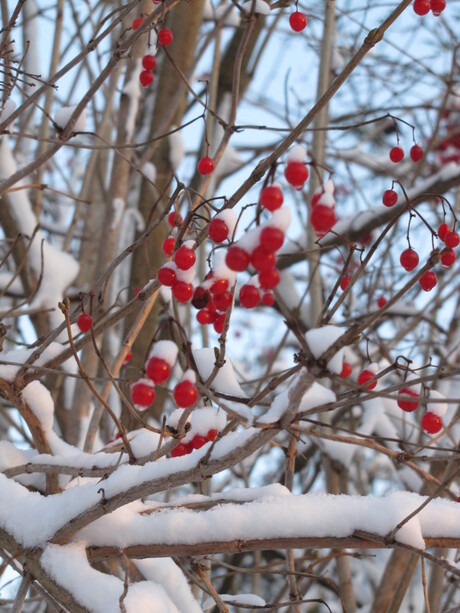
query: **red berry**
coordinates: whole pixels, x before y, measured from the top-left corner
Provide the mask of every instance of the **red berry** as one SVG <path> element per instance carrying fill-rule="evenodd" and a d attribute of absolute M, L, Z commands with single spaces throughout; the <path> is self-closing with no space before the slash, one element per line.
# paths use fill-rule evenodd
<path fill-rule="evenodd" d="M 195 435 L 192 439 L 190 443 L 193 449 L 199 449 L 203 446 L 208 442 L 207 438 L 201 435 Z"/>
<path fill-rule="evenodd" d="M 171 287 L 176 283 L 176 272 L 172 268 L 168 266 L 164 266 L 159 269 L 157 274 L 157 278 L 160 284 L 164 286 Z"/>
<path fill-rule="evenodd" d="M 124 359 L 123 364 L 124 365 L 128 364 L 132 358 L 132 354 L 133 355 L 131 348 L 126 355 Z"/>
<path fill-rule="evenodd" d="M 142 65 L 145 70 L 153 70 L 156 66 L 156 57 L 150 54 L 146 54 L 142 59 Z"/>
<path fill-rule="evenodd" d="M 179 281 L 172 287 L 172 293 L 175 299 L 180 303 L 185 303 L 192 298 L 193 294 L 193 284 Z"/>
<path fill-rule="evenodd" d="M 176 251 L 174 257 L 174 261 L 178 268 L 185 271 L 190 269 L 194 264 L 196 260 L 195 252 L 191 249 L 183 245 Z"/>
<path fill-rule="evenodd" d="M 404 157 L 404 152 L 402 148 L 398 146 L 392 148 L 389 155 L 390 159 L 393 163 L 399 163 Z"/>
<path fill-rule="evenodd" d="M 423 157 L 424 153 L 422 147 L 416 144 L 415 144 L 411 147 L 410 152 L 410 156 L 412 160 L 412 161 L 416 162 L 420 161 Z"/>
<path fill-rule="evenodd" d="M 134 384 L 131 388 L 131 398 L 134 404 L 146 408 L 152 405 L 154 401 L 156 396 L 155 391 L 153 384 L 139 382 Z"/>
<path fill-rule="evenodd" d="M 430 412 L 426 412 L 423 416 L 421 420 L 421 426 L 423 430 L 430 434 L 434 434 L 438 432 L 442 429 L 443 425 L 443 421 L 439 416 L 434 413 Z"/>
<path fill-rule="evenodd" d="M 228 291 L 223 292 L 225 293 L 214 295 L 214 303 L 217 310 L 224 312 L 231 306 L 233 299 L 233 295 Z"/>
<path fill-rule="evenodd" d="M 176 240 L 172 237 L 167 237 L 164 241 L 162 246 L 164 254 L 169 257 L 173 254 L 175 246 Z"/>
<path fill-rule="evenodd" d="M 228 279 L 220 278 L 222 279 L 217 279 L 211 286 L 210 290 L 213 295 L 214 298 L 219 295 L 224 293 L 228 290 L 229 283 Z"/>
<path fill-rule="evenodd" d="M 427 292 L 430 291 L 435 287 L 437 283 L 437 279 L 436 274 L 432 271 L 426 271 L 419 280 L 419 283 L 422 289 Z"/>
<path fill-rule="evenodd" d="M 415 390 L 411 388 L 402 388 L 398 393 L 398 398 L 397 403 L 399 408 L 406 412 L 410 412 L 414 411 L 418 408 L 419 402 L 412 400 L 407 400 L 403 398 L 399 398 L 399 396 L 409 396 L 413 398 L 419 398 L 419 394 Z"/>
<path fill-rule="evenodd" d="M 340 377 L 343 378 L 347 378 L 351 375 L 352 371 L 352 366 L 348 363 L 344 361 L 343 363 L 342 370 L 340 374 Z"/>
<path fill-rule="evenodd" d="M 154 74 L 150 71 L 145 70 L 140 73 L 139 78 L 140 82 L 143 87 L 147 87 L 152 83 L 154 79 Z"/>
<path fill-rule="evenodd" d="M 197 321 L 202 325 L 207 325 L 213 322 L 214 320 L 214 315 L 206 308 L 202 308 L 204 309 L 199 310 L 196 316 Z"/>
<path fill-rule="evenodd" d="M 456 255 L 454 251 L 451 248 L 441 255 L 441 262 L 443 266 L 447 268 L 453 265 L 456 259 Z"/>
<path fill-rule="evenodd" d="M 81 313 L 78 318 L 77 323 L 78 326 L 81 332 L 87 332 L 91 328 L 93 323 L 93 319 L 91 315 L 87 313 Z"/>
<path fill-rule="evenodd" d="M 391 207 L 395 205 L 398 199 L 398 195 L 397 194 L 394 190 L 390 189 L 384 192 L 382 199 L 383 204 L 387 207 Z"/>
<path fill-rule="evenodd" d="M 351 279 L 349 276 L 343 276 L 340 282 L 340 287 L 343 292 L 346 288 L 347 288 L 350 283 Z"/>
<path fill-rule="evenodd" d="M 158 35 L 158 44 L 162 46 L 168 46 L 172 43 L 173 39 L 173 34 L 171 30 L 166 28 L 159 30 Z"/>
<path fill-rule="evenodd" d="M 319 204 L 311 210 L 310 215 L 310 222 L 314 229 L 318 233 L 327 233 L 334 225 L 337 221 L 334 208 Z"/>
<path fill-rule="evenodd" d="M 165 381 L 169 378 L 171 372 L 171 368 L 169 363 L 165 360 L 155 356 L 152 356 L 148 362 L 146 367 L 146 371 L 147 377 L 151 379 L 155 383 L 161 383 Z"/>
<path fill-rule="evenodd" d="M 418 15 L 422 16 L 428 13 L 430 9 L 430 4 L 429 0 L 414 0 L 413 7 L 414 12 Z"/>
<path fill-rule="evenodd" d="M 359 386 L 365 385 L 368 381 L 374 377 L 376 373 L 371 372 L 373 371 L 367 370 L 363 370 L 358 377 L 358 378 L 357 382 Z M 375 381 L 367 386 L 366 385 L 367 389 L 371 390 L 375 388 L 377 384 L 377 381 Z"/>
<path fill-rule="evenodd" d="M 274 267 L 267 271 L 261 271 L 258 276 L 259 283 L 261 288 L 265 290 L 271 290 L 275 288 L 279 284 L 280 280 L 280 275 L 279 270 L 275 267 Z"/>
<path fill-rule="evenodd" d="M 438 231 L 437 233 L 439 238 L 443 241 L 444 241 L 448 233 L 451 231 L 449 226 L 445 223 L 444 223 L 439 226 Z"/>
<path fill-rule="evenodd" d="M 197 168 L 199 173 L 203 175 L 211 174 L 214 170 L 215 168 L 215 164 L 212 158 L 208 157 L 204 157 L 199 160 Z"/>
<path fill-rule="evenodd" d="M 190 380 L 185 380 L 177 384 L 173 392 L 174 400 L 178 407 L 185 408 L 191 407 L 197 402 L 198 398 L 198 391 L 196 387 Z"/>
<path fill-rule="evenodd" d="M 208 230 L 208 234 L 212 241 L 218 243 L 222 242 L 228 238 L 229 230 L 228 226 L 223 219 L 214 219 L 209 223 Z"/>
<path fill-rule="evenodd" d="M 171 452 L 171 457 L 179 457 L 190 453 L 191 449 L 188 445 L 183 443 L 179 443 Z"/>
<path fill-rule="evenodd" d="M 411 271 L 415 269 L 418 265 L 419 261 L 419 257 L 416 251 L 409 248 L 402 252 L 400 256 L 400 262 L 403 268 L 407 271 Z"/>
<path fill-rule="evenodd" d="M 379 308 L 383 308 L 386 305 L 387 301 L 385 297 L 381 296 L 380 296 L 377 301 L 377 304 Z"/>
<path fill-rule="evenodd" d="M 250 261 L 250 257 L 246 251 L 241 248 L 237 246 L 233 245 L 228 248 L 226 255 L 225 261 L 227 266 L 232 270 L 240 272 L 246 270 L 248 266 Z"/>
<path fill-rule="evenodd" d="M 213 324 L 214 329 L 216 333 L 221 334 L 223 331 L 225 323 L 225 314 L 223 313 L 221 314 L 217 314 L 215 317 Z"/>
<path fill-rule="evenodd" d="M 173 227 L 179 227 L 182 223 L 183 220 L 181 215 L 180 214 L 180 213 L 175 210 L 168 214 L 168 223 Z"/>
<path fill-rule="evenodd" d="M 309 175 L 308 169 L 306 165 L 302 162 L 288 162 L 286 166 L 284 174 L 287 181 L 290 185 L 297 189 L 301 189 L 306 181 Z"/>
<path fill-rule="evenodd" d="M 135 18 L 132 23 L 132 29 L 135 30 L 139 28 L 143 23 L 144 20 L 143 17 L 137 17 L 139 18 Z"/>
<path fill-rule="evenodd" d="M 263 305 L 269 307 L 274 305 L 275 299 L 274 294 L 270 292 L 265 292 L 262 296 L 262 303 Z"/>
<path fill-rule="evenodd" d="M 293 31 L 298 32 L 302 31 L 306 27 L 307 23 L 307 19 L 305 15 L 299 11 L 295 11 L 295 12 L 291 14 L 289 18 L 289 22 L 290 26 Z"/>
<path fill-rule="evenodd" d="M 258 271 L 268 270 L 275 266 L 276 260 L 274 253 L 265 251 L 260 245 L 252 252 L 251 257 L 251 263 L 254 268 Z"/>
<path fill-rule="evenodd" d="M 271 252 L 275 252 L 279 250 L 282 246 L 284 242 L 285 236 L 283 231 L 275 227 L 269 226 L 262 229 L 260 236 L 260 245 L 264 251 Z"/>
<path fill-rule="evenodd" d="M 282 206 L 284 198 L 281 189 L 275 185 L 271 185 L 266 187 L 261 191 L 260 198 L 260 204 L 266 209 L 270 211 L 274 211 Z"/>
<path fill-rule="evenodd" d="M 217 438 L 218 432 L 218 430 L 214 429 L 212 429 L 208 431 L 207 436 L 208 441 L 213 441 Z"/>
<path fill-rule="evenodd" d="M 446 6 L 446 4 L 445 0 L 431 0 L 430 5 L 431 10 L 434 16 L 438 16 L 442 13 Z"/>
<path fill-rule="evenodd" d="M 197 286 L 194 291 L 192 301 L 191 303 L 194 308 L 198 309 L 202 309 L 206 307 L 209 301 L 210 295 L 208 291 L 202 287 Z"/>
<path fill-rule="evenodd" d="M 258 288 L 251 284 L 246 284 L 241 287 L 239 294 L 240 305 L 248 309 L 255 308 L 259 304 L 261 299 L 260 292 Z"/>
<path fill-rule="evenodd" d="M 460 242 L 460 237 L 458 233 L 456 232 L 451 231 L 449 232 L 448 232 L 444 240 L 446 246 L 450 248 L 454 248 L 458 246 Z"/>

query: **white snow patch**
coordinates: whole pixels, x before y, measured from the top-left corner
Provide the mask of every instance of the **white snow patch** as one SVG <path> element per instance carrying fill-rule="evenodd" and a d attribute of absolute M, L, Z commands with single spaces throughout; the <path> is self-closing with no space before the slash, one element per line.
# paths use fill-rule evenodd
<path fill-rule="evenodd" d="M 32 381 L 22 390 L 21 395 L 23 399 L 29 406 L 32 411 L 39 421 L 43 430 L 48 433 L 52 428 L 54 420 L 54 403 L 51 395 L 47 388 L 38 381 Z"/>
<path fill-rule="evenodd" d="M 221 393 L 246 399 L 246 395 L 240 386 L 237 380 L 232 363 L 229 357 L 226 357 L 223 365 L 218 371 L 216 376 L 211 384 L 211 389 Z M 216 359 L 213 348 L 193 349 L 193 356 L 199 373 L 202 380 L 206 381 L 214 370 Z"/>
<path fill-rule="evenodd" d="M 61 107 L 55 115 L 54 119 L 57 125 L 63 130 L 65 129 L 71 117 L 75 111 L 77 107 L 77 105 L 66 107 Z M 73 132 L 81 132 L 85 131 L 86 127 L 86 111 L 87 110 L 83 109 L 76 121 L 73 128 Z"/>
<path fill-rule="evenodd" d="M 161 340 L 155 343 L 150 353 L 150 357 L 156 357 L 160 358 L 164 360 L 172 367 L 175 363 L 177 358 L 178 352 L 178 348 L 176 344 L 172 341 L 168 340 Z"/>
<path fill-rule="evenodd" d="M 263 0 L 249 0 L 242 5 L 243 9 L 250 13 L 268 15 L 270 12 L 270 6 Z M 254 10 L 253 8 L 254 5 Z"/>
<path fill-rule="evenodd" d="M 313 329 L 306 333 L 305 338 L 315 358 L 317 359 L 329 349 L 343 334 L 343 330 L 335 326 L 329 326 L 331 325 Z M 336 374 L 340 374 L 343 366 L 343 348 L 336 353 L 334 355 L 327 365 L 328 369 Z"/>

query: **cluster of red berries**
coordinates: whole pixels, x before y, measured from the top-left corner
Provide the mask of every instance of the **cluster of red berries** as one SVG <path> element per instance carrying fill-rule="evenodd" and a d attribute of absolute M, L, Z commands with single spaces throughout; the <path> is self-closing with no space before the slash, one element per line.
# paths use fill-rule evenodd
<path fill-rule="evenodd" d="M 192 439 L 188 442 L 180 442 L 171 452 L 171 457 L 177 457 L 186 455 L 192 453 L 193 450 L 198 449 L 204 446 L 207 442 L 211 442 L 215 440 L 218 434 L 218 429 L 210 429 L 204 436 L 200 434 L 195 434 Z"/>
<path fill-rule="evenodd" d="M 172 293 L 175 299 L 180 303 L 186 303 L 193 297 L 193 286 L 192 282 L 195 275 L 194 267 L 196 260 L 195 252 L 193 248 L 194 241 L 186 241 L 175 251 L 176 241 L 174 237 L 170 236 L 165 239 L 162 246 L 164 254 L 168 257 L 173 256 L 173 261 L 166 264 L 159 269 L 157 275 L 158 281 L 164 286 L 171 287 Z M 180 215 L 174 211 L 167 216 L 169 222 L 173 227 L 182 223 L 182 219 Z"/>
<path fill-rule="evenodd" d="M 201 285 L 195 288 L 192 300 L 192 306 L 199 310 L 196 317 L 199 324 L 204 325 L 212 324 L 217 333 L 222 333 L 224 326 L 226 313 L 233 303 L 233 296 L 230 290 L 229 292 L 230 280 L 222 277 L 218 278 L 213 271 L 210 271 Z"/>
<path fill-rule="evenodd" d="M 332 180 L 329 180 L 315 191 L 310 204 L 310 222 L 317 236 L 321 237 L 331 230 L 337 221 L 335 209 L 334 186 Z"/>
<path fill-rule="evenodd" d="M 403 148 L 398 145 L 391 149 L 389 155 L 390 159 L 393 163 L 397 163 L 401 162 L 404 158 L 405 154 Z M 413 162 L 419 162 L 423 157 L 424 153 L 422 148 L 419 144 L 414 144 L 410 150 L 410 157 Z"/>
<path fill-rule="evenodd" d="M 431 10 L 432 14 L 437 17 L 443 12 L 446 7 L 446 3 L 445 0 L 414 0 L 413 7 L 414 12 L 418 15 L 422 16 L 427 14 Z"/>
<path fill-rule="evenodd" d="M 144 69 L 139 75 L 139 81 L 143 87 L 147 87 L 153 83 L 154 77 L 153 71 L 156 66 L 156 57 L 150 54 L 146 54 L 142 59 L 142 66 Z"/>
<path fill-rule="evenodd" d="M 293 31 L 298 32 L 303 31 L 307 25 L 307 18 L 305 14 L 299 11 L 295 11 L 295 12 L 291 14 L 289 18 L 289 22 L 290 26 Z"/>

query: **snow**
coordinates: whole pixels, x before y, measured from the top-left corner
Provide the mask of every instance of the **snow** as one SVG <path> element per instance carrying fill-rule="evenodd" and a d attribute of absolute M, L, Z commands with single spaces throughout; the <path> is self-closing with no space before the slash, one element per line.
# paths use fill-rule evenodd
<path fill-rule="evenodd" d="M 225 209 L 216 215 L 215 215 L 214 219 L 219 219 L 223 220 L 226 224 L 229 230 L 229 237 L 231 238 L 234 232 L 238 218 L 237 215 L 233 209 Z"/>
<path fill-rule="evenodd" d="M 115 198 L 112 202 L 112 206 L 114 213 L 112 222 L 110 228 L 112 230 L 116 229 L 119 225 L 125 208 L 125 201 L 120 198 Z"/>
<path fill-rule="evenodd" d="M 16 103 L 10 98 L 9 98 L 4 102 L 2 110 L 0 114 L 0 123 L 4 123 L 3 122 L 8 120 L 8 119 L 16 109 Z M 12 131 L 13 127 L 14 126 L 10 126 L 5 130 L 8 132 Z"/>
<path fill-rule="evenodd" d="M 429 399 L 435 400 L 435 402 L 427 402 L 427 412 L 431 412 L 437 415 L 442 418 L 446 413 L 448 409 L 448 405 L 447 402 L 441 402 L 446 399 L 441 393 L 435 390 L 430 390 Z"/>
<path fill-rule="evenodd" d="M 305 336 L 307 342 L 315 358 L 317 359 L 327 351 L 344 333 L 341 329 L 335 326 L 330 325 L 319 328 L 313 329 L 307 332 Z M 328 369 L 336 374 L 340 374 L 343 366 L 343 348 L 336 352 L 327 365 Z"/>
<path fill-rule="evenodd" d="M 266 601 L 262 598 L 256 595 L 252 594 L 241 594 L 235 595 L 223 594 L 219 595 L 223 602 L 237 606 L 258 607 L 262 607 L 266 605 Z M 208 609 L 215 606 L 215 602 L 213 598 L 209 597 L 203 603 L 203 608 Z"/>
<path fill-rule="evenodd" d="M 270 6 L 263 0 L 249 0 L 243 4 L 242 8 L 248 12 L 253 13 L 251 12 L 267 15 L 270 13 Z M 254 10 L 252 9 L 254 5 Z"/>
<path fill-rule="evenodd" d="M 128 439 L 129 439 L 131 448 L 135 457 L 140 458 L 147 456 L 158 449 L 158 444 L 160 439 L 160 435 L 147 429 L 144 428 L 128 433 Z"/>
<path fill-rule="evenodd" d="M 25 362 L 34 354 L 35 349 L 20 348 L 0 353 L 0 378 L 1 378 L 7 381 L 13 381 L 15 377 L 21 368 L 24 367 Z M 59 355 L 65 348 L 59 343 L 53 342 L 47 347 L 46 347 L 39 358 L 32 363 L 31 368 L 32 370 L 34 366 L 42 366 Z"/>
<path fill-rule="evenodd" d="M 59 128 L 63 130 L 65 129 L 70 119 L 77 107 L 77 105 L 66 107 L 61 107 L 57 112 L 54 119 Z M 86 112 L 87 111 L 83 110 L 77 119 L 73 128 L 73 132 L 81 132 L 85 131 L 86 127 Z"/>
<path fill-rule="evenodd" d="M 271 218 L 264 226 L 276 227 L 280 229 L 284 232 L 286 232 L 291 222 L 291 213 L 289 207 L 281 207 L 273 212 Z"/>
<path fill-rule="evenodd" d="M 225 262 L 226 252 L 223 250 L 219 250 L 214 253 L 213 258 L 213 270 L 215 274 L 218 278 L 225 279 L 229 279 L 229 286 L 233 286 L 235 282 L 237 277 L 237 273 L 229 268 L 228 267 Z"/>
<path fill-rule="evenodd" d="M 39 421 L 43 430 L 48 433 L 52 428 L 54 420 L 54 403 L 51 395 L 47 388 L 38 381 L 32 381 L 22 390 L 21 395 L 23 399 L 29 406 L 32 411 Z"/>
<path fill-rule="evenodd" d="M 141 169 L 143 174 L 147 179 L 153 183 L 156 181 L 157 175 L 157 170 L 155 165 L 151 162 L 145 162 Z"/>
<path fill-rule="evenodd" d="M 226 395 L 235 396 L 239 398 L 246 398 L 246 395 L 238 383 L 231 360 L 227 355 L 224 364 L 218 371 L 216 376 L 213 380 L 210 387 L 211 389 Z M 215 367 L 216 357 L 213 348 L 193 349 L 193 356 L 199 373 L 202 380 L 205 381 L 209 378 Z"/>
<path fill-rule="evenodd" d="M 196 382 L 196 373 L 191 369 L 187 369 L 184 373 L 181 379 L 181 381 L 189 381 L 195 384 Z"/>
<path fill-rule="evenodd" d="M 321 195 L 321 196 L 318 202 L 318 204 L 320 204 L 326 206 L 330 208 L 334 208 L 335 204 L 335 200 L 334 196 L 330 193 L 326 192 Z"/>
<path fill-rule="evenodd" d="M 300 163 L 304 162 L 307 156 L 307 151 L 304 145 L 296 144 L 289 151 L 287 155 L 287 162 L 293 162 Z"/>
<path fill-rule="evenodd" d="M 178 352 L 178 348 L 176 344 L 172 341 L 168 340 L 160 340 L 155 343 L 150 353 L 150 357 L 156 357 L 160 358 L 164 360 L 172 367 L 175 363 L 177 358 Z"/>
<path fill-rule="evenodd" d="M 129 98 L 129 104 L 125 127 L 126 131 L 126 142 L 132 142 L 134 135 L 135 125 L 139 106 L 139 102 L 142 96 L 142 90 L 139 79 L 139 74 L 143 68 L 142 67 L 141 60 L 139 60 L 137 64 L 137 69 L 131 70 L 129 79 L 126 83 L 123 89 L 123 94 Z"/>
<path fill-rule="evenodd" d="M 174 132 L 170 133 L 168 138 L 169 142 L 169 157 L 171 165 L 175 172 L 180 165 L 185 156 L 185 148 L 182 136 L 176 125 L 171 126 L 171 130 L 175 130 Z"/>

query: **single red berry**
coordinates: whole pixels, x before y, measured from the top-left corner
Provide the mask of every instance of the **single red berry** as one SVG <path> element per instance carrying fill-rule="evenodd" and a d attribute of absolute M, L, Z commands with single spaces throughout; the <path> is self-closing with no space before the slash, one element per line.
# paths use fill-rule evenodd
<path fill-rule="evenodd" d="M 272 306 L 275 302 L 275 298 L 273 293 L 271 292 L 265 292 L 262 296 L 262 303 L 263 305 L 268 307 Z"/>
<path fill-rule="evenodd" d="M 302 162 L 288 162 L 286 166 L 284 174 L 287 181 L 292 186 L 297 189 L 301 189 L 305 183 L 308 178 L 309 174 L 307 166 Z"/>
<path fill-rule="evenodd" d="M 449 226 L 445 223 L 444 223 L 439 226 L 438 231 L 437 233 L 439 238 L 443 241 L 444 241 L 448 233 L 451 231 Z"/>
<path fill-rule="evenodd" d="M 261 246 L 257 246 L 254 250 L 251 255 L 251 263 L 254 268 L 258 271 L 269 270 L 275 266 L 276 260 L 274 253 L 265 251 Z"/>
<path fill-rule="evenodd" d="M 456 259 L 456 255 L 452 248 L 443 253 L 441 256 L 441 263 L 444 267 L 448 268 L 453 265 Z"/>
<path fill-rule="evenodd" d="M 361 386 L 365 385 L 370 379 L 374 378 L 374 377 L 376 373 L 373 372 L 369 370 L 365 370 L 360 373 L 360 374 L 357 381 L 358 385 Z M 367 389 L 371 390 L 375 388 L 377 384 L 377 381 L 375 381 L 367 386 L 366 385 Z"/>
<path fill-rule="evenodd" d="M 389 154 L 390 160 L 394 163 L 399 163 L 404 157 L 404 152 L 402 148 L 398 146 L 392 148 Z"/>
<path fill-rule="evenodd" d="M 213 242 L 220 243 L 227 239 L 229 233 L 229 229 L 227 225 L 223 219 L 214 219 L 210 221 L 208 228 L 208 234 L 210 238 Z"/>
<path fill-rule="evenodd" d="M 458 246 L 460 242 L 460 237 L 458 233 L 453 231 L 449 231 L 451 232 L 448 232 L 444 240 L 445 243 L 448 248 L 454 248 Z"/>
<path fill-rule="evenodd" d="M 438 16 L 442 13 L 446 6 L 446 4 L 445 0 L 431 0 L 430 5 L 431 10 L 434 16 Z"/>
<path fill-rule="evenodd" d="M 89 331 L 92 326 L 93 322 L 93 319 L 91 315 L 87 313 L 81 313 L 78 318 L 77 323 L 78 326 L 81 332 L 85 332 Z"/>
<path fill-rule="evenodd" d="M 173 39 L 173 34 L 171 30 L 166 28 L 159 30 L 158 35 L 158 44 L 162 46 L 168 46 L 172 43 Z"/>
<path fill-rule="evenodd" d="M 153 70 L 156 66 L 156 57 L 150 54 L 146 54 L 142 59 L 142 65 L 145 70 Z"/>
<path fill-rule="evenodd" d="M 400 262 L 403 268 L 407 271 L 411 271 L 415 269 L 418 265 L 419 261 L 419 257 L 416 251 L 409 248 L 402 252 L 400 256 Z"/>
<path fill-rule="evenodd" d="M 191 445 L 193 449 L 199 449 L 203 446 L 208 442 L 207 438 L 201 435 L 196 435 L 192 438 L 191 443 Z"/>
<path fill-rule="evenodd" d="M 343 276 L 340 282 L 340 287 L 343 292 L 346 288 L 347 288 L 350 283 L 351 279 L 349 276 L 345 275 L 346 276 Z"/>
<path fill-rule="evenodd" d="M 228 289 L 229 283 L 228 279 L 220 278 L 213 282 L 211 286 L 210 291 L 214 298 L 219 295 L 225 293 Z"/>
<path fill-rule="evenodd" d="M 311 210 L 310 215 L 310 222 L 316 233 L 327 233 L 335 224 L 337 220 L 334 208 L 330 207 L 320 204 L 318 204 Z"/>
<path fill-rule="evenodd" d="M 182 245 L 175 253 L 174 257 L 174 261 L 178 268 L 185 271 L 190 269 L 195 264 L 196 258 L 194 250 Z"/>
<path fill-rule="evenodd" d="M 295 11 L 295 12 L 291 14 L 289 18 L 289 22 L 290 26 L 293 31 L 298 32 L 304 30 L 307 25 L 307 19 L 305 15 L 299 11 Z"/>
<path fill-rule="evenodd" d="M 132 358 L 132 354 L 133 355 L 131 348 L 126 355 L 124 359 L 123 364 L 124 365 L 128 364 Z"/>
<path fill-rule="evenodd" d="M 179 281 L 172 287 L 172 293 L 175 299 L 180 303 L 185 303 L 192 298 L 193 294 L 193 284 Z"/>
<path fill-rule="evenodd" d="M 260 198 L 260 204 L 266 209 L 270 211 L 274 211 L 282 206 L 284 199 L 282 191 L 277 185 L 271 185 L 266 187 L 261 191 Z"/>
<path fill-rule="evenodd" d="M 202 309 L 206 307 L 209 301 L 210 297 L 209 291 L 199 285 L 194 291 L 193 296 L 191 303 L 194 308 L 198 309 Z"/>
<path fill-rule="evenodd" d="M 221 334 L 223 331 L 225 323 L 225 314 L 223 313 L 221 314 L 217 314 L 214 319 L 213 324 L 214 329 L 216 333 Z"/>
<path fill-rule="evenodd" d="M 157 274 L 157 278 L 160 284 L 164 286 L 171 287 L 176 283 L 176 273 L 173 269 L 168 266 L 164 266 L 159 269 Z"/>
<path fill-rule="evenodd" d="M 258 278 L 259 282 L 261 288 L 265 290 L 271 290 L 275 288 L 279 284 L 280 280 L 280 274 L 279 270 L 275 267 L 274 267 L 267 271 L 262 271 L 258 274 Z"/>
<path fill-rule="evenodd" d="M 284 232 L 278 228 L 270 226 L 266 226 L 268 227 L 263 228 L 260 235 L 260 245 L 264 251 L 271 252 L 275 252 L 279 250 L 282 246 L 284 242 L 285 236 Z"/>
<path fill-rule="evenodd" d="M 241 248 L 235 245 L 228 247 L 225 260 L 227 266 L 232 270 L 240 272 L 246 270 L 248 266 L 250 261 L 250 257 L 248 253 Z"/>
<path fill-rule="evenodd" d="M 421 420 L 421 426 L 424 431 L 430 434 L 434 434 L 438 432 L 442 429 L 443 425 L 442 418 L 434 413 L 430 412 L 426 412 L 423 416 Z"/>
<path fill-rule="evenodd" d="M 412 161 L 416 162 L 420 161 L 423 157 L 424 153 L 422 148 L 419 144 L 415 144 L 411 147 L 410 152 L 410 156 L 412 160 Z"/>
<path fill-rule="evenodd" d="M 201 175 L 205 175 L 210 174 L 214 171 L 215 167 L 215 164 L 212 158 L 206 156 L 200 159 L 197 167 L 198 171 Z"/>
<path fill-rule="evenodd" d="M 173 394 L 174 400 L 178 407 L 185 408 L 191 407 L 197 402 L 199 394 L 195 384 L 188 380 L 184 380 L 176 385 L 174 389 Z"/>
<path fill-rule="evenodd" d="M 248 309 L 255 308 L 259 304 L 261 299 L 260 292 L 258 288 L 251 284 L 246 284 L 241 287 L 239 294 L 240 305 Z"/>
<path fill-rule="evenodd" d="M 131 397 L 133 404 L 146 408 L 152 405 L 154 401 L 156 396 L 154 386 L 147 383 L 139 382 L 134 384 L 131 388 Z"/>
<path fill-rule="evenodd" d="M 180 214 L 180 213 L 175 210 L 171 212 L 170 212 L 168 216 L 168 223 L 173 227 L 179 227 L 182 223 L 183 220 L 181 215 Z"/>
<path fill-rule="evenodd" d="M 395 205 L 398 199 L 398 195 L 397 194 L 394 190 L 390 189 L 384 192 L 382 199 L 383 204 L 387 207 L 391 207 Z"/>
<path fill-rule="evenodd" d="M 348 363 L 344 361 L 343 363 L 342 370 L 340 374 L 340 377 L 346 379 L 344 378 L 348 378 L 351 375 L 352 371 L 352 366 Z"/>
<path fill-rule="evenodd" d="M 208 431 L 207 436 L 208 441 L 213 441 L 217 438 L 218 434 L 218 430 L 216 429 L 212 429 Z"/>
<path fill-rule="evenodd" d="M 196 316 L 197 321 L 202 325 L 207 325 L 213 322 L 214 320 L 214 315 L 206 308 L 202 308 L 204 309 L 199 310 Z"/>
<path fill-rule="evenodd" d="M 144 19 L 143 17 L 138 17 L 134 19 L 132 23 L 132 29 L 135 30 L 139 28 L 143 23 Z"/>
<path fill-rule="evenodd" d="M 419 398 L 419 394 L 414 389 L 410 388 L 403 388 L 398 391 L 398 396 L 397 403 L 399 408 L 406 412 L 412 412 L 417 409 L 419 404 L 418 399 L 417 401 L 404 399 L 399 396 L 409 396 L 413 398 Z"/>
<path fill-rule="evenodd" d="M 228 291 L 223 292 L 225 293 L 214 295 L 214 303 L 217 310 L 224 312 L 231 306 L 233 299 L 233 295 Z"/>
<path fill-rule="evenodd" d="M 169 257 L 173 254 L 175 246 L 176 240 L 172 237 L 167 237 L 164 241 L 162 246 L 164 254 Z"/>
<path fill-rule="evenodd" d="M 169 378 L 171 371 L 171 367 L 169 363 L 165 360 L 158 357 L 154 356 L 149 359 L 146 367 L 146 371 L 147 377 L 151 379 L 155 383 L 161 383 L 165 381 Z"/>
<path fill-rule="evenodd" d="M 192 451 L 191 450 L 188 445 L 183 443 L 179 443 L 171 452 L 171 457 L 178 457 L 183 456 L 190 453 Z"/>
<path fill-rule="evenodd" d="M 414 12 L 418 15 L 422 16 L 428 13 L 430 9 L 430 4 L 429 0 L 414 0 L 413 7 Z"/>
<path fill-rule="evenodd" d="M 419 280 L 419 283 L 422 289 L 427 292 L 431 291 L 436 285 L 437 283 L 437 279 L 436 274 L 432 271 L 426 271 Z"/>
<path fill-rule="evenodd" d="M 380 296 L 377 301 L 377 304 L 379 308 L 383 308 L 386 305 L 387 301 L 385 297 L 381 296 Z"/>
<path fill-rule="evenodd" d="M 148 87 L 152 83 L 154 79 L 154 74 L 150 71 L 144 70 L 139 74 L 139 78 L 140 82 L 143 87 Z"/>

